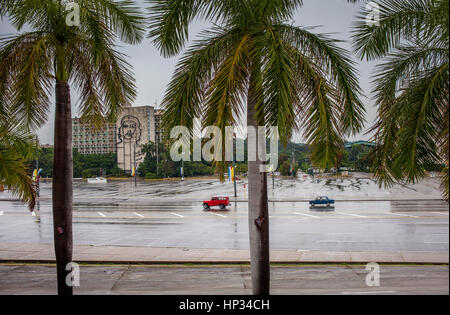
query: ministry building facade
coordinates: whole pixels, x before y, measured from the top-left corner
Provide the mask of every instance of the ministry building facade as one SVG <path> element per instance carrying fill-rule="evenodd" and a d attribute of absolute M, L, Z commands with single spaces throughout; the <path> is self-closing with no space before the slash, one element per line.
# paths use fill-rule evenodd
<path fill-rule="evenodd" d="M 72 119 L 73 129 L 73 148 L 78 150 L 82 154 L 95 154 L 116 153 L 117 157 L 118 167 L 122 169 L 127 173 L 131 173 L 133 167 L 138 167 L 144 160 L 145 156 L 141 151 L 141 146 L 150 142 L 158 143 L 162 142 L 161 117 L 163 113 L 161 110 L 157 110 L 152 106 L 144 106 L 140 107 L 129 107 L 125 108 L 119 117 L 116 124 L 107 124 L 103 130 L 98 132 L 93 131 L 90 125 L 82 122 L 79 118 Z"/>

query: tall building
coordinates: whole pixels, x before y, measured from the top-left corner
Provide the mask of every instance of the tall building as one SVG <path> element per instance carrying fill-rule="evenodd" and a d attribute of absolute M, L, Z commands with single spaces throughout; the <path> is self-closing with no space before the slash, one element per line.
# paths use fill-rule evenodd
<path fill-rule="evenodd" d="M 141 150 L 141 146 L 150 142 L 161 142 L 163 136 L 160 129 L 162 112 L 161 110 L 157 110 L 152 106 L 144 106 L 140 107 L 126 107 L 119 116 L 116 124 L 108 124 L 105 129 L 99 132 L 93 132 L 90 125 L 84 123 L 78 118 L 73 118 L 73 148 L 76 148 L 82 154 L 94 154 L 117 153 L 117 157 L 118 167 L 131 174 L 133 167 L 137 167 L 143 162 L 145 157 Z"/>
<path fill-rule="evenodd" d="M 83 123 L 80 118 L 72 118 L 73 136 L 73 148 L 78 150 L 79 153 L 84 154 L 96 154 L 117 153 L 117 145 L 116 140 L 117 136 L 116 131 L 116 125 L 111 123 L 106 125 L 103 130 L 97 131 L 93 131 L 92 126 L 87 123 Z"/>
<path fill-rule="evenodd" d="M 153 106 L 144 106 L 142 107 L 129 107 L 124 109 L 117 122 L 117 149 L 118 167 L 124 170 L 128 173 L 132 171 L 133 167 L 138 167 L 144 160 L 145 156 L 141 151 L 141 146 L 150 142 L 156 142 L 155 111 Z"/>

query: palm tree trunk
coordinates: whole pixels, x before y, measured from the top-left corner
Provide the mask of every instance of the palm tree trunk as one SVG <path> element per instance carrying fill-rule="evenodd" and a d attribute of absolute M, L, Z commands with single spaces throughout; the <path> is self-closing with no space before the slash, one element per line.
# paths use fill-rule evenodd
<path fill-rule="evenodd" d="M 270 259 L 269 236 L 269 221 L 268 208 L 267 185 L 267 174 L 260 172 L 260 166 L 262 162 L 259 157 L 258 150 L 264 140 L 265 134 L 261 136 L 257 135 L 253 141 L 249 136 L 248 148 L 249 152 L 248 167 L 248 184 L 249 188 L 248 197 L 249 223 L 250 250 L 251 262 L 252 287 L 254 295 L 270 295 Z M 255 94 L 255 85 L 254 74 L 251 74 L 247 105 L 247 125 L 249 129 L 252 128 L 257 131 L 258 130 L 257 113 L 257 98 Z M 251 161 L 251 151 L 256 149 L 256 161 Z"/>
<path fill-rule="evenodd" d="M 72 262 L 73 239 L 72 232 L 72 203 L 73 199 L 72 180 L 73 173 L 72 156 L 72 126 L 71 111 L 70 88 L 67 81 L 57 80 L 56 85 L 56 103 L 55 124 L 54 147 L 54 162 L 52 191 L 53 197 L 54 242 L 57 268 L 58 295 L 73 295 L 73 287 L 66 284 L 66 279 L 71 272 L 66 270 L 66 266 Z"/>

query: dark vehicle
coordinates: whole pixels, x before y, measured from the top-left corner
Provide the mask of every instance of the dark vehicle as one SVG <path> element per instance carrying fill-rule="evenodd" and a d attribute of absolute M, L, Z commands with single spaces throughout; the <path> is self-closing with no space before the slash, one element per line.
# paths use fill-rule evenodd
<path fill-rule="evenodd" d="M 212 200 L 204 201 L 203 204 L 203 208 L 206 210 L 211 208 L 212 207 L 219 206 L 222 210 L 226 208 L 226 207 L 230 205 L 229 197 L 214 197 L 210 199 Z"/>
<path fill-rule="evenodd" d="M 320 196 L 322 197 L 318 197 L 314 200 L 309 201 L 311 208 L 313 208 L 319 206 L 325 206 L 329 208 L 330 207 L 334 206 L 335 201 L 333 199 L 329 199 L 329 198 L 325 196 Z"/>

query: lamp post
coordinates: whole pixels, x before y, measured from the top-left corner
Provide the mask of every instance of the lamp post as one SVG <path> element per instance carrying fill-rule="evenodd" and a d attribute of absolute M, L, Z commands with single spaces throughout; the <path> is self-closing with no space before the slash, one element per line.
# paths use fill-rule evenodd
<path fill-rule="evenodd" d="M 133 152 L 134 160 L 133 158 L 134 162 L 134 179 L 135 187 L 137 187 L 137 174 L 136 165 L 137 167 L 136 162 L 136 144 L 134 144 L 133 148 L 134 154 Z"/>
<path fill-rule="evenodd" d="M 274 174 L 275 170 L 272 171 L 272 176 L 273 190 L 275 189 L 275 175 Z"/>
<path fill-rule="evenodd" d="M 235 149 L 236 137 L 236 133 L 233 134 L 234 139 L 233 144 L 233 173 L 234 191 L 234 197 L 237 198 L 237 190 L 236 175 L 235 158 Z"/>
<path fill-rule="evenodd" d="M 156 173 L 159 174 L 159 140 L 157 135 L 156 137 L 156 161 L 157 159 L 156 164 Z"/>
<path fill-rule="evenodd" d="M 184 152 L 184 146 L 181 153 L 182 156 L 181 161 L 181 170 L 180 168 L 181 181 L 184 181 L 185 180 L 184 175 L 184 161 L 186 154 L 185 150 Z"/>
<path fill-rule="evenodd" d="M 295 168 L 294 161 L 294 151 L 292 151 L 291 164 L 291 175 L 294 179 Z"/>
<path fill-rule="evenodd" d="M 182 160 L 181 175 L 181 181 L 184 181 L 184 163 L 185 153 L 183 150 L 182 156 Z"/>
<path fill-rule="evenodd" d="M 35 211 L 36 217 L 36 222 L 39 223 L 40 221 L 40 183 L 39 164 L 39 143 L 37 135 L 36 136 L 36 148 L 37 152 L 36 157 L 36 196 L 37 200 L 36 207 L 36 213 Z"/>

